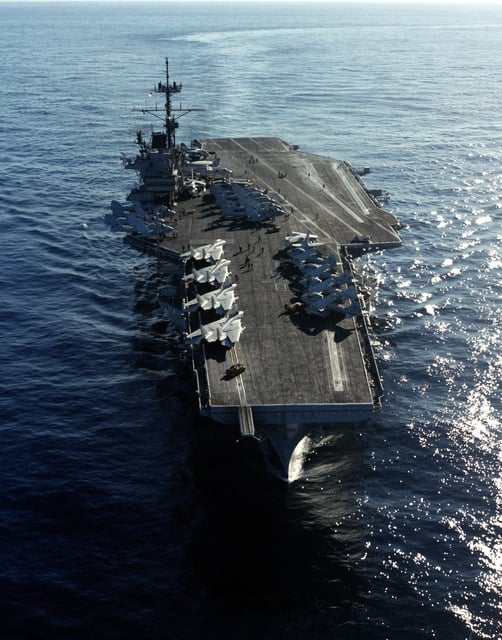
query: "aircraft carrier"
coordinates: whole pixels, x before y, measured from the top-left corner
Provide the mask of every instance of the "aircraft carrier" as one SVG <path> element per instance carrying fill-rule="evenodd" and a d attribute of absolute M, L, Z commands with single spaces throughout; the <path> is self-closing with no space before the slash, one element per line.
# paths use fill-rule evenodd
<path fill-rule="evenodd" d="M 380 408 L 383 390 L 370 340 L 369 301 L 371 294 L 354 267 L 354 257 L 364 252 L 400 246 L 399 223 L 367 190 L 359 174 L 344 161 L 305 152 L 275 137 L 244 137 L 198 140 L 182 146 L 174 141 L 179 119 L 170 98 L 183 87 L 170 82 L 166 59 L 166 79 L 154 88 L 164 101 L 164 130 L 154 134 L 148 143 L 138 131 L 139 154 L 134 158 L 124 158 L 124 167 L 136 170 L 140 180 L 125 204 L 112 203 L 111 227 L 125 230 L 126 240 L 137 249 L 155 254 L 171 266 L 171 280 L 161 293 L 168 313 L 190 355 L 201 414 L 221 423 L 238 425 L 243 437 L 259 436 L 263 427 L 276 436 L 294 425 L 332 424 L 365 420 Z"/>

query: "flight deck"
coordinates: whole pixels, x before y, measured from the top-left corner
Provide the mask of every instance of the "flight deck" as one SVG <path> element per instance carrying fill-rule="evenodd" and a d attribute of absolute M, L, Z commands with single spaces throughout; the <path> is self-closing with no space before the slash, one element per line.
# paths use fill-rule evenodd
<path fill-rule="evenodd" d="M 398 220 L 381 206 L 367 191 L 359 175 L 345 162 L 328 157 L 303 152 L 277 138 L 227 138 L 202 140 L 201 145 L 219 170 L 210 180 L 251 184 L 262 190 L 282 211 L 273 221 L 255 221 L 237 216 L 224 215 L 221 206 L 209 191 L 194 198 L 179 199 L 175 206 L 175 216 L 169 223 L 175 229 L 159 241 L 132 235 L 128 240 L 143 249 L 150 249 L 174 261 L 189 248 L 224 240 L 224 254 L 242 315 L 243 330 L 237 343 L 229 349 L 218 343 L 202 343 L 191 346 L 201 413 L 223 423 L 240 423 L 242 435 L 253 435 L 255 424 L 296 424 L 346 422 L 364 419 L 379 408 L 382 388 L 369 339 L 366 311 L 352 317 L 334 314 L 324 317 L 308 314 L 301 308 L 291 311 L 291 305 L 300 300 L 299 272 L 285 251 L 285 238 L 296 232 L 315 236 L 319 252 L 324 256 L 335 255 L 339 272 L 349 274 L 358 288 L 360 301 L 364 293 L 351 257 L 359 252 L 389 248 L 401 245 Z M 245 364 L 245 372 L 235 377 L 226 376 L 227 368 L 236 363 Z M 189 285 L 184 284 L 189 298 Z"/>

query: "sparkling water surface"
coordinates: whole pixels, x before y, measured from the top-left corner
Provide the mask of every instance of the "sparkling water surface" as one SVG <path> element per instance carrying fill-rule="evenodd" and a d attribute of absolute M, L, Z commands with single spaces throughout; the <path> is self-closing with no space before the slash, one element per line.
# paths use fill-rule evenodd
<path fill-rule="evenodd" d="M 16 640 L 27 638 L 194 638 L 497 639 L 502 636 L 501 455 L 501 144 L 502 10 L 496 6 L 415 6 L 342 4 L 122 3 L 1 3 L 0 12 L 1 48 L 0 134 L 1 378 L 1 638 Z M 275 135 L 308 151 L 345 159 L 356 167 L 371 166 L 368 187 L 390 191 L 389 209 L 402 220 L 403 247 L 364 259 L 358 267 L 376 280 L 375 338 L 386 393 L 383 411 L 369 425 L 335 426 L 307 442 L 297 461 L 295 481 L 285 486 L 269 475 L 256 452 L 234 444 L 237 435 L 198 418 L 190 374 L 180 365 L 174 333 L 158 305 L 157 292 L 166 279 L 161 264 L 130 249 L 103 224 L 112 199 L 123 200 L 136 179 L 121 168 L 120 153 L 134 154 L 135 130 L 150 123 L 137 109 L 152 104 L 147 92 L 163 77 L 165 56 L 169 56 L 172 79 L 183 83 L 182 104 L 207 109 L 182 118 L 178 138 Z"/>

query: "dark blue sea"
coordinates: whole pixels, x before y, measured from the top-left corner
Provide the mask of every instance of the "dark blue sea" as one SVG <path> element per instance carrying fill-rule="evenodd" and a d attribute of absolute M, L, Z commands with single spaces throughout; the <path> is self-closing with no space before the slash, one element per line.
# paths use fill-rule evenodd
<path fill-rule="evenodd" d="M 10 2 L 0 4 L 0 336 L 0 639 L 5 640 L 222 640 L 426 640 L 498 640 L 502 635 L 502 428 L 501 424 L 502 172 L 502 5 L 331 3 Z M 104 222 L 112 199 L 124 200 L 136 177 L 121 167 L 121 153 L 136 154 L 135 131 L 151 124 L 141 112 L 155 83 L 163 79 L 165 57 L 169 57 L 171 79 L 183 83 L 182 105 L 206 109 L 181 118 L 178 142 L 198 137 L 277 136 L 307 151 L 347 160 L 355 167 L 371 167 L 366 184 L 390 192 L 388 207 L 402 222 L 403 247 L 362 259 L 357 267 L 375 280 L 374 339 L 386 393 L 382 412 L 371 423 L 334 426 L 308 441 L 294 482 L 284 484 L 268 473 L 257 453 L 236 445 L 234 431 L 199 419 L 190 375 L 180 363 L 173 332 L 156 298 L 165 278 L 161 263 L 130 248 Z"/>

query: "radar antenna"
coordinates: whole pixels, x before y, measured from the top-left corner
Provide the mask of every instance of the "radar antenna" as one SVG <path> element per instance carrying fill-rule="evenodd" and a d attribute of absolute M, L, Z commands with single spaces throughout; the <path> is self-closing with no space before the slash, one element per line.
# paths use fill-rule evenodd
<path fill-rule="evenodd" d="M 166 56 L 165 63 L 166 72 L 165 83 L 160 80 L 155 89 L 155 93 L 161 93 L 165 94 L 165 101 L 164 108 L 158 108 L 160 107 L 136 109 L 138 111 L 149 114 L 164 120 L 165 131 L 167 136 L 166 147 L 169 150 L 176 147 L 175 132 L 179 125 L 178 120 L 182 116 L 195 111 L 204 111 L 204 109 L 198 108 L 182 108 L 181 103 L 179 108 L 173 108 L 171 102 L 171 95 L 180 93 L 182 88 L 182 84 L 174 82 L 170 84 L 169 75 L 169 62 Z M 176 118 L 173 114 L 173 112 L 182 112 Z M 157 115 L 162 112 L 164 116 Z"/>

